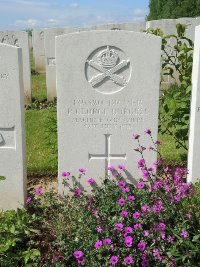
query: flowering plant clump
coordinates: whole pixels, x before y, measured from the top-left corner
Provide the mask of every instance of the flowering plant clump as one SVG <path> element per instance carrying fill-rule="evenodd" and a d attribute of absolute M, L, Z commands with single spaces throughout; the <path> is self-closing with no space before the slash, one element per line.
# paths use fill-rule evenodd
<path fill-rule="evenodd" d="M 53 228 L 55 254 L 59 256 L 58 265 L 61 261 L 64 265 L 57 266 L 85 266 L 89 267 L 102 266 L 129 266 L 138 267 L 155 266 L 160 267 L 197 266 L 200 261 L 200 218 L 199 203 L 196 199 L 196 187 L 190 183 L 186 183 L 187 170 L 179 167 L 170 168 L 164 165 L 164 161 L 159 154 L 158 147 L 162 143 L 153 140 L 151 132 L 148 128 L 145 133 L 153 142 L 151 147 L 145 148 L 140 143 L 140 135 L 134 133 L 133 138 L 137 145 L 135 150 L 139 153 L 138 168 L 141 172 L 141 178 L 134 184 L 130 184 L 126 178 L 126 166 L 121 164 L 115 167 L 109 166 L 112 176 L 106 178 L 101 186 L 97 185 L 95 178 L 87 177 L 87 170 L 83 167 L 79 169 L 79 177 L 70 189 L 73 193 L 71 197 L 67 196 L 59 200 L 59 204 L 54 204 L 55 208 L 53 217 L 54 229 Z M 143 155 L 145 150 L 152 150 L 158 153 L 158 159 L 149 167 Z M 86 194 L 81 186 L 82 176 L 86 176 L 86 184 L 91 187 L 91 194 Z M 70 173 L 65 171 L 63 177 L 63 184 L 67 186 L 73 177 Z"/>

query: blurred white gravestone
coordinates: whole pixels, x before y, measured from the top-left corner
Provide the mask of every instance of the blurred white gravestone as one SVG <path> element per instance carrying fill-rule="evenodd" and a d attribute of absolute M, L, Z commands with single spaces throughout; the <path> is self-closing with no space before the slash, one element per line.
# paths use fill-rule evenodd
<path fill-rule="evenodd" d="M 57 28 L 45 29 L 44 32 L 44 36 L 45 58 L 46 79 L 47 95 L 47 100 L 52 102 L 57 95 L 56 90 L 56 68 L 55 47 L 55 37 L 61 35 L 69 33 L 76 32 L 94 30 L 128 30 L 132 31 L 141 32 L 145 30 L 146 29 L 146 25 L 145 21 L 140 23 L 135 23 L 113 24 L 107 24 L 97 25 L 92 27 L 86 28 Z"/>
<path fill-rule="evenodd" d="M 0 31 L 0 43 L 11 45 L 22 48 L 22 52 L 23 70 L 23 75 L 24 95 L 25 104 L 31 104 L 32 100 L 31 85 L 31 78 L 30 61 L 29 44 L 29 40 L 28 33 L 23 31 L 11 31 L 5 30 L 7 31 Z"/>
<path fill-rule="evenodd" d="M 97 182 L 107 174 L 106 167 L 111 164 L 115 166 L 120 163 L 124 163 L 127 169 L 126 176 L 132 182 L 140 175 L 137 164 L 140 155 L 133 148 L 138 145 L 132 139 L 133 133 L 142 134 L 146 128 L 150 128 L 155 139 L 157 139 L 160 71 L 161 39 L 155 36 L 128 31 L 91 31 L 87 32 L 73 33 L 56 37 L 56 62 L 58 113 L 58 143 L 59 165 L 59 190 L 61 194 L 64 190 L 62 183 L 62 171 L 67 170 L 76 176 L 78 168 L 82 166 L 88 169 L 87 175 L 81 182 L 82 186 L 87 190 L 86 178 L 91 177 L 97 178 Z M 145 153 L 148 163 L 152 163 L 156 159 L 156 155 L 152 152 Z M 150 139 L 142 137 L 143 144 L 150 146 Z"/>
<path fill-rule="evenodd" d="M 35 68 L 36 72 L 41 73 L 45 73 L 45 59 L 44 42 L 44 29 L 34 29 L 33 32 L 33 50 L 35 62 Z"/>
<path fill-rule="evenodd" d="M 200 122 L 200 26 L 196 27 L 195 35 L 194 50 L 193 59 L 192 82 L 192 99 L 191 103 L 190 122 L 189 142 L 188 163 L 188 172 L 189 170 L 188 178 L 188 182 L 193 182 L 197 181 L 200 177 Z"/>
<path fill-rule="evenodd" d="M 25 147 L 24 108 L 23 86 L 22 53 L 22 49 L 10 45 L 0 44 L 0 90 L 1 94 L 0 101 L 1 112 L 0 113 L 0 176 L 7 178 L 0 182 L 0 210 L 16 209 L 24 205 L 26 194 L 26 170 Z"/>

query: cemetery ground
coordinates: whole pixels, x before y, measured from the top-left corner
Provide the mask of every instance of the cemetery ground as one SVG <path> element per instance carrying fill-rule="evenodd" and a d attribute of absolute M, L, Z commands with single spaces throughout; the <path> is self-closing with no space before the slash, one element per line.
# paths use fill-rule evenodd
<path fill-rule="evenodd" d="M 29 191 L 27 201 L 27 212 L 23 210 L 0 213 L 0 255 L 0 266 L 4 267 L 21 266 L 29 267 L 34 266 L 48 267 L 55 266 L 85 266 L 89 267 L 112 266 L 155 266 L 159 267 L 188 266 L 196 267 L 200 266 L 200 257 L 199 253 L 200 245 L 199 219 L 200 215 L 199 203 L 200 199 L 200 188 L 199 184 L 190 187 L 184 185 L 186 174 L 186 160 L 187 152 L 183 149 L 177 149 L 173 138 L 168 135 L 159 134 L 159 138 L 163 143 L 158 150 L 166 160 L 164 164 L 160 161 L 154 190 L 151 192 L 150 187 L 141 180 L 136 187 L 126 184 L 123 180 L 124 165 L 116 166 L 119 171 L 119 176 L 113 181 L 106 180 L 102 188 L 97 188 L 94 198 L 88 198 L 81 194 L 81 190 L 74 190 L 74 196 L 60 199 L 49 188 L 57 189 L 57 157 L 56 128 L 56 103 L 46 103 L 45 75 L 35 73 L 32 59 L 32 79 L 33 105 L 26 110 L 26 132 Z M 144 179 L 151 179 L 155 176 L 150 169 L 148 174 L 143 170 L 145 162 L 141 160 L 138 164 Z M 122 233 L 123 221 L 130 213 L 134 220 L 134 224 L 127 225 Z M 150 254 L 145 252 L 147 244 L 153 242 L 154 246 Z M 72 176 L 67 171 L 62 174 L 65 182 Z M 87 171 L 80 167 L 79 174 L 80 179 Z M 133 150 L 137 145 L 138 138 L 133 141 Z M 110 244 L 117 244 L 118 254 L 113 252 L 116 248 Z M 91 186 L 95 184 L 95 180 L 87 180 Z M 155 226 L 155 229 L 149 229 L 150 224 Z M 153 213 L 148 215 L 149 209 L 153 209 Z M 178 197 L 172 200 L 166 196 Z M 133 231 L 135 232 L 134 238 L 130 237 Z M 163 220 L 158 220 L 161 213 Z M 177 184 L 175 188 L 173 184 L 174 180 Z M 166 185 L 166 179 L 170 181 Z"/>

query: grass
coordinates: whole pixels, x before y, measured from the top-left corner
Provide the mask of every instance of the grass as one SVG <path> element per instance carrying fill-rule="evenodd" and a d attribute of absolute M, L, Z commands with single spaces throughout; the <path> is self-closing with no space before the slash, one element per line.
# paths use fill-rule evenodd
<path fill-rule="evenodd" d="M 31 109 L 26 111 L 26 129 L 27 151 L 27 158 L 28 174 L 37 174 L 46 173 L 57 174 L 57 157 L 55 152 L 57 143 L 57 140 L 55 131 L 56 119 L 56 113 L 55 109 L 49 109 L 37 110 Z M 161 152 L 166 160 L 167 164 L 172 165 L 181 165 L 181 166 L 186 164 L 186 151 L 183 149 L 176 150 L 175 143 L 172 137 L 165 135 L 163 136 L 159 135 L 159 139 L 164 143 L 161 147 Z M 46 94 L 45 75 L 36 73 L 34 69 L 34 63 L 32 53 L 31 53 L 32 84 L 32 90 L 33 100 L 44 101 L 46 100 Z"/>

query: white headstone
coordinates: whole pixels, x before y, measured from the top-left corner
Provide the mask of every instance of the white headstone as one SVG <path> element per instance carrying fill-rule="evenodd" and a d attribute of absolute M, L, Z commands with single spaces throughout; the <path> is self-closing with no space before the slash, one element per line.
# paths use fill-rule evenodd
<path fill-rule="evenodd" d="M 44 29 L 34 29 L 33 32 L 33 46 L 35 62 L 35 70 L 39 73 L 45 73 L 45 58 L 44 41 Z"/>
<path fill-rule="evenodd" d="M 32 99 L 31 86 L 31 78 L 30 61 L 29 44 L 29 40 L 28 33 L 23 31 L 14 31 L 7 30 L 3 31 L 0 31 L 0 43 L 8 44 L 11 45 L 22 48 L 23 68 L 23 76 L 24 94 L 25 104 L 31 104 Z"/>
<path fill-rule="evenodd" d="M 134 22 L 130 23 L 120 23 L 104 24 L 97 25 L 90 27 L 90 29 L 95 30 L 124 30 L 131 31 L 142 32 L 146 30 L 146 22 Z"/>
<path fill-rule="evenodd" d="M 88 32 L 73 33 L 56 37 L 56 64 L 58 104 L 58 136 L 59 170 L 59 193 L 63 192 L 61 172 L 65 170 L 70 171 L 73 175 L 77 175 L 79 167 L 83 166 L 88 169 L 87 175 L 81 181 L 82 186 L 87 190 L 86 178 L 90 177 L 97 178 L 98 182 L 107 174 L 107 166 L 122 163 L 127 167 L 126 177 L 131 181 L 135 178 L 140 178 L 137 163 L 141 156 L 134 151 L 134 142 L 132 138 L 133 133 L 142 134 L 146 128 L 152 129 L 153 136 L 157 139 L 158 123 L 159 89 L 160 69 L 161 42 L 160 37 L 128 31 L 90 31 Z M 148 164 L 156 159 L 155 153 L 146 153 Z M 148 138 L 142 138 L 144 145 L 150 145 Z"/>
<path fill-rule="evenodd" d="M 26 175 L 25 142 L 24 115 L 23 79 L 22 74 L 23 73 L 22 66 L 22 49 L 10 45 L 0 44 L 0 90 L 1 94 L 0 99 L 0 105 L 1 109 L 0 116 L 0 176 L 7 178 L 0 182 L 0 210 L 16 209 L 23 206 L 26 194 Z"/>
<path fill-rule="evenodd" d="M 198 26 L 197 28 L 196 26 L 195 37 L 194 50 L 193 59 L 192 82 L 192 99 L 191 103 L 190 124 L 189 143 L 188 162 L 188 168 L 189 172 L 188 177 L 188 182 L 193 182 L 198 181 L 196 180 L 200 178 L 200 26 Z"/>

